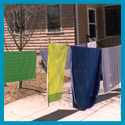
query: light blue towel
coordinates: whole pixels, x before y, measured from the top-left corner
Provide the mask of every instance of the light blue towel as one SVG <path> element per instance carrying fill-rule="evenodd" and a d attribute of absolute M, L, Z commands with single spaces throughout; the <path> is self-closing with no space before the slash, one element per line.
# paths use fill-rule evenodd
<path fill-rule="evenodd" d="M 44 50 L 40 50 L 40 54 L 42 58 L 42 59 L 47 67 L 48 59 L 48 50 L 46 49 Z"/>
<path fill-rule="evenodd" d="M 118 46 L 106 48 L 102 48 L 102 70 L 103 80 L 103 84 L 104 92 L 107 92 L 113 88 L 121 82 L 121 45 Z"/>

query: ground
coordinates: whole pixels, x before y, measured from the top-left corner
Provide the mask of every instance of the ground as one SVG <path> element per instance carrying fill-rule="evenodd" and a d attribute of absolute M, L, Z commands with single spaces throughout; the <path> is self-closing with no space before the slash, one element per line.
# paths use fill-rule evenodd
<path fill-rule="evenodd" d="M 17 82 L 7 83 L 7 86 L 4 86 L 4 105 L 9 104 L 7 103 L 13 102 L 17 100 L 33 94 L 44 92 L 46 92 L 47 88 L 47 74 L 45 73 L 37 73 L 36 75 L 36 79 L 23 81 L 22 84 L 22 88 L 20 89 L 18 89 L 18 86 L 19 82 Z M 70 80 L 70 77 L 64 76 L 64 83 L 69 82 L 70 82 L 71 78 Z"/>

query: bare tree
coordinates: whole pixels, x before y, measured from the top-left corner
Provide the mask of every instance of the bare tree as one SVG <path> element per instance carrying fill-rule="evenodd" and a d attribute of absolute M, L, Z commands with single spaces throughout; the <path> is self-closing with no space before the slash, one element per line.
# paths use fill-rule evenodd
<path fill-rule="evenodd" d="M 38 18 L 40 10 L 41 9 L 43 9 L 44 5 L 42 4 L 38 5 L 32 4 L 27 5 L 29 4 L 24 5 L 26 4 L 5 4 L 4 7 L 4 16 L 7 23 L 7 30 L 11 35 L 15 44 L 19 51 L 22 51 L 25 46 L 30 40 L 37 25 Z M 9 51 L 7 44 L 5 38 L 4 39 L 4 43 L 6 46 L 7 51 Z M 22 81 L 20 81 L 19 84 L 19 88 L 23 87 L 22 86 Z"/>
<path fill-rule="evenodd" d="M 4 7 L 4 18 L 7 24 L 7 31 L 11 36 L 13 40 L 15 45 L 17 48 L 17 50 L 22 51 L 26 45 L 31 39 L 34 34 L 34 31 L 38 29 L 43 29 L 43 25 L 44 27 L 46 24 L 46 19 L 48 23 L 47 25 L 48 31 L 52 32 L 50 31 L 56 30 L 56 31 L 60 30 L 60 24 L 59 22 L 67 18 L 72 10 L 69 9 L 65 15 L 60 18 L 58 18 L 60 13 L 58 12 L 60 11 L 58 6 L 60 5 L 56 4 L 54 8 L 52 5 L 40 4 L 5 4 Z M 67 28 L 69 24 L 72 26 L 74 22 L 73 17 L 68 20 L 69 22 L 70 23 L 64 22 L 62 23 L 62 27 L 63 27 Z M 4 38 L 4 46 L 5 46 L 7 51 L 11 51 L 11 47 L 9 43 L 8 45 L 8 40 L 5 36 Z M 20 81 L 19 84 L 19 88 L 23 87 L 22 86 L 22 81 Z M 62 9 L 65 10 L 64 5 Z M 69 5 L 65 5 L 66 8 Z M 60 43 L 60 40 L 59 41 Z"/>

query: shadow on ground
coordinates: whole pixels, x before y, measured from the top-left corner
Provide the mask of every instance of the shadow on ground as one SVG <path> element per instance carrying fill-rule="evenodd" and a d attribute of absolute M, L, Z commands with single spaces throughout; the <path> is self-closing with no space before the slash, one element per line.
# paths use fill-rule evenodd
<path fill-rule="evenodd" d="M 118 89 L 111 90 L 114 91 L 121 92 L 121 88 L 116 88 Z"/>
<path fill-rule="evenodd" d="M 107 93 L 109 94 L 99 95 L 96 102 L 97 103 L 99 103 L 106 100 L 119 95 L 120 94 L 122 93 Z"/>
<path fill-rule="evenodd" d="M 70 115 L 78 111 L 79 110 L 58 110 L 42 117 L 38 118 L 32 121 L 58 121 L 58 120 Z M 96 102 L 96 103 L 100 103 L 100 102 L 104 101 L 113 97 L 115 97 L 121 94 L 121 93 L 107 93 L 109 94 L 99 95 Z M 120 92 L 120 89 L 117 89 L 115 90 L 112 91 L 119 91 Z"/>
<path fill-rule="evenodd" d="M 56 111 L 44 116 L 34 120 L 35 121 L 56 121 L 65 117 L 74 113 L 78 111 L 79 110 L 58 110 Z"/>
<path fill-rule="evenodd" d="M 23 89 L 35 91 L 41 93 L 41 91 L 33 89 L 27 88 L 20 88 Z"/>

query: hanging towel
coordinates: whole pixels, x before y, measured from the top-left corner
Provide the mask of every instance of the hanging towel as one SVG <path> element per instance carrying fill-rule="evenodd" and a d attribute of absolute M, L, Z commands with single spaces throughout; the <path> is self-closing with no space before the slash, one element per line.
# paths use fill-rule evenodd
<path fill-rule="evenodd" d="M 91 42 L 87 43 L 87 47 L 92 48 L 97 48 L 96 41 Z"/>
<path fill-rule="evenodd" d="M 113 88 L 121 82 L 121 45 L 118 46 L 106 48 L 102 48 L 102 70 L 103 80 L 103 84 L 104 92 L 107 92 Z"/>
<path fill-rule="evenodd" d="M 66 61 L 66 65 L 65 69 L 70 69 L 70 56 L 71 48 L 69 46 L 68 49 Z M 86 44 L 82 44 L 80 45 L 76 45 L 79 46 L 86 47 Z"/>
<path fill-rule="evenodd" d="M 48 60 L 48 50 L 47 49 L 45 50 L 40 50 L 40 54 L 46 66 L 47 66 Z M 70 69 L 70 54 L 71 50 L 69 46 L 68 48 L 66 60 L 66 64 L 65 69 Z M 82 45 L 77 45 L 79 46 L 86 47 L 86 44 L 80 44 Z"/>
<path fill-rule="evenodd" d="M 42 59 L 47 67 L 48 59 L 48 50 L 46 49 L 44 50 L 40 50 L 40 54 L 42 58 Z"/>
<path fill-rule="evenodd" d="M 71 46 L 71 56 L 70 60 L 71 72 L 71 77 L 72 93 L 73 103 L 73 107 L 78 109 L 81 110 L 85 110 L 88 108 L 92 107 L 95 103 L 98 95 L 100 84 L 100 49 L 98 48 L 88 48 L 75 46 Z"/>
<path fill-rule="evenodd" d="M 84 44 L 77 45 L 77 46 L 86 47 L 86 43 Z"/>
<path fill-rule="evenodd" d="M 65 69 L 70 69 L 70 54 L 71 50 L 69 46 L 68 48 L 66 60 L 66 65 Z"/>
<path fill-rule="evenodd" d="M 49 43 L 49 52 L 48 61 L 47 76 L 47 90 L 48 106 L 50 102 L 56 101 L 61 99 L 63 86 L 64 73 L 65 69 L 66 59 L 68 47 L 67 45 L 63 45 L 59 44 Z"/>
<path fill-rule="evenodd" d="M 48 50 L 40 50 L 40 54 L 46 66 L 47 66 L 48 60 Z M 66 64 L 65 69 L 70 69 L 70 47 L 68 47 L 67 57 L 66 60 Z"/>
<path fill-rule="evenodd" d="M 17 81 L 21 81 L 25 80 L 34 79 L 36 78 L 36 51 L 20 51 L 16 52 L 4 52 L 4 83 L 12 82 Z"/>

